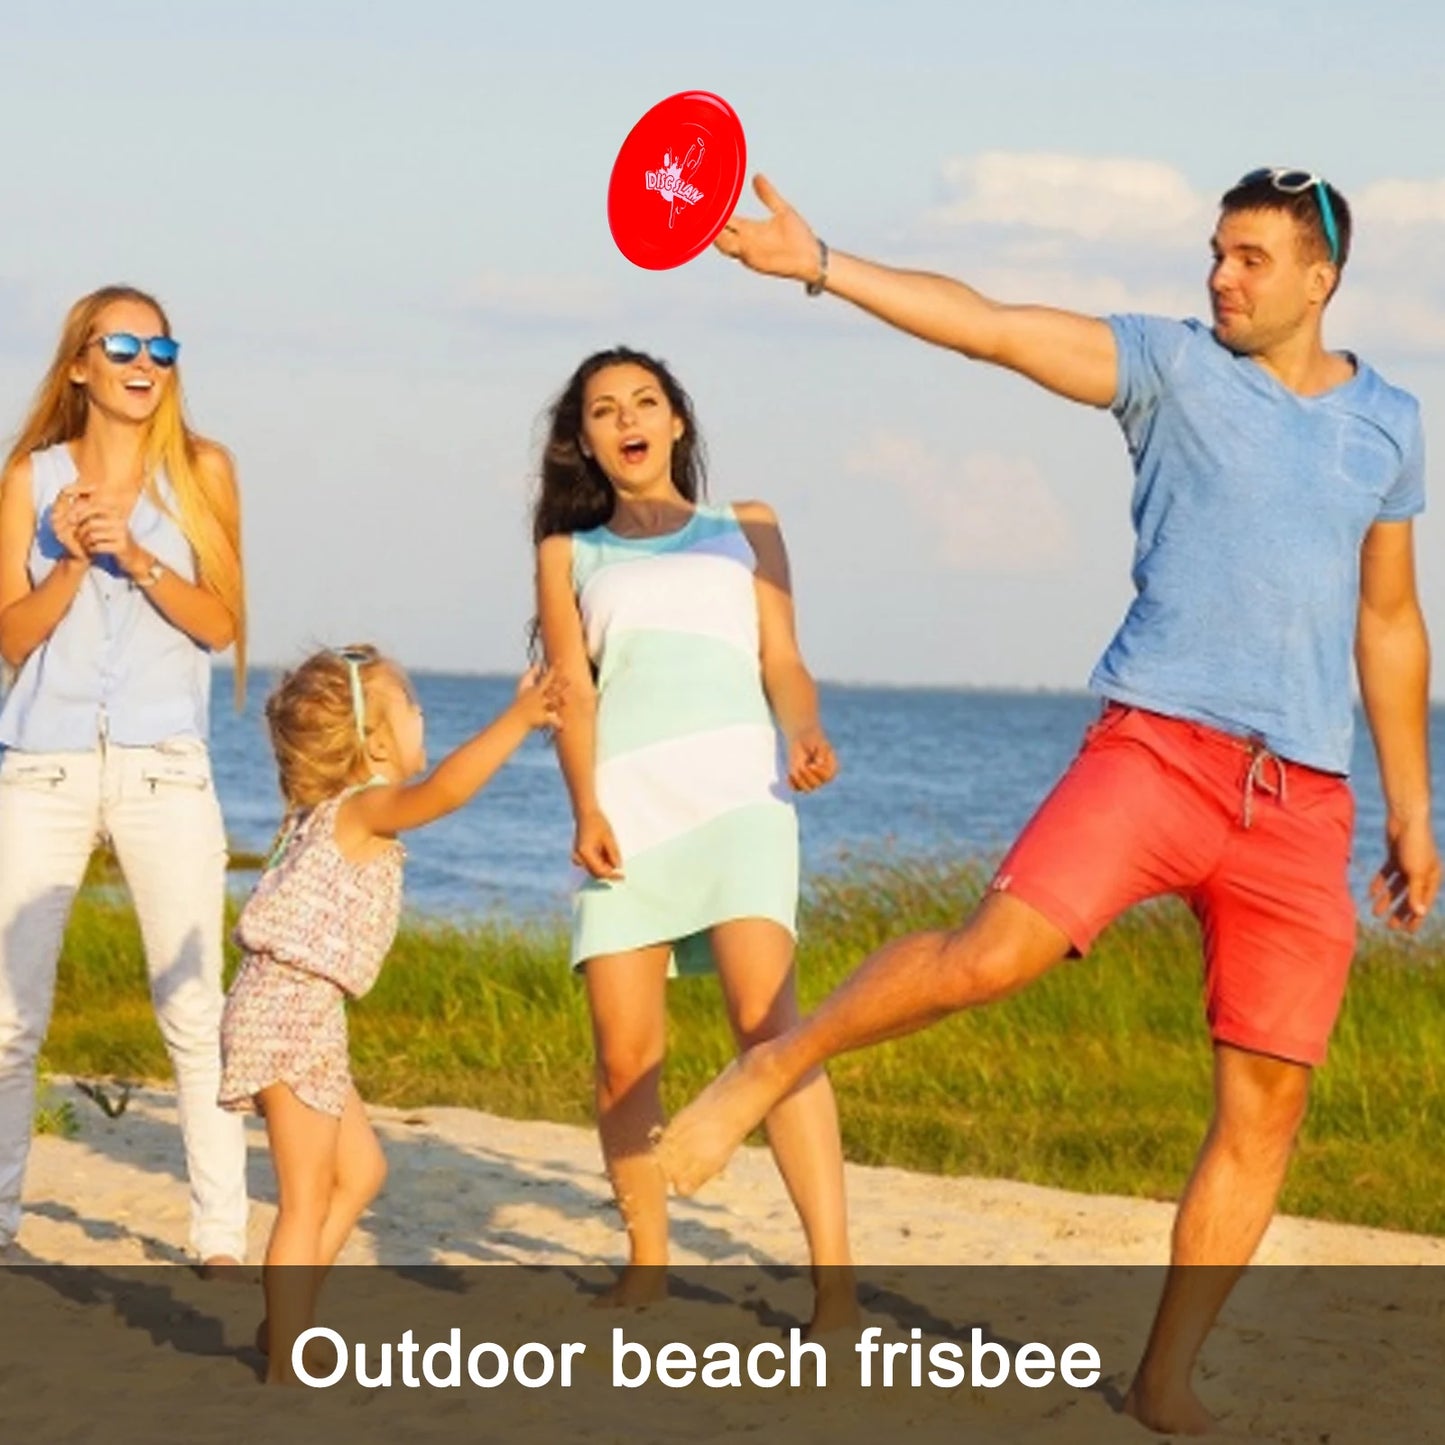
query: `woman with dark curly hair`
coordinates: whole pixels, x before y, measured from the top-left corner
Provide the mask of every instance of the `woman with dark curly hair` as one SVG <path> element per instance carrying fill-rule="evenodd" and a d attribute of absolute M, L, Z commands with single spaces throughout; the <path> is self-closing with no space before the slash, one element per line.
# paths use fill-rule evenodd
<path fill-rule="evenodd" d="M 798 884 L 798 828 L 789 788 L 810 792 L 833 778 L 837 764 L 819 719 L 817 690 L 798 649 L 786 554 L 775 514 L 760 501 L 719 507 L 705 503 L 702 446 L 689 399 L 665 365 L 642 353 L 618 347 L 586 358 L 553 405 L 532 529 L 538 550 L 538 620 L 547 662 L 567 679 L 567 722 L 556 744 L 575 819 L 574 861 L 584 871 L 574 901 L 572 964 L 585 975 L 596 1043 L 598 1120 L 603 1150 L 629 1236 L 630 1259 L 613 1299 L 633 1304 L 663 1290 L 668 1247 L 665 1184 L 650 1155 L 650 1138 L 663 1122 L 658 1085 L 665 1049 L 665 982 L 670 973 L 716 970 L 740 1048 L 779 1032 L 797 1017 L 793 962 Z M 849 1262 L 841 1151 L 832 1089 L 821 1071 L 804 1082 L 768 1116 L 769 1141 L 802 1221 L 820 1286 L 815 1324 L 831 1323 L 854 1309 L 846 1273 L 819 1271 Z"/>

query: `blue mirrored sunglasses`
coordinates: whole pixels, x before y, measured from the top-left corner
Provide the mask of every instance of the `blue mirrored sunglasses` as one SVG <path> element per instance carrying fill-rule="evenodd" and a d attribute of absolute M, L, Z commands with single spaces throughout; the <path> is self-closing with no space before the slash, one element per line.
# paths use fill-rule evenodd
<path fill-rule="evenodd" d="M 1237 184 L 1243 186 L 1267 181 L 1279 192 L 1292 195 L 1300 194 L 1313 187 L 1332 264 L 1339 264 L 1339 238 L 1338 229 L 1326 182 L 1314 174 L 1298 169 L 1265 167 L 1257 169 L 1245 175 Z"/>
<path fill-rule="evenodd" d="M 181 343 L 167 336 L 155 336 L 143 339 L 131 333 L 115 332 L 93 338 L 89 345 L 99 345 L 108 360 L 119 365 L 136 360 L 145 348 L 155 365 L 169 369 L 176 364 Z"/>

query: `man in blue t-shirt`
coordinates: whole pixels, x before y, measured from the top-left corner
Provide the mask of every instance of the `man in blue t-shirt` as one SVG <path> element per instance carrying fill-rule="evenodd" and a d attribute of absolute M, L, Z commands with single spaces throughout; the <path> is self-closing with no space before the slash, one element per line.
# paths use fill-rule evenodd
<path fill-rule="evenodd" d="M 1347 877 L 1353 810 L 1349 786 L 1352 651 L 1387 799 L 1386 860 L 1371 886 L 1377 913 L 1413 932 L 1434 901 L 1441 870 L 1431 826 L 1427 740 L 1428 642 L 1414 582 L 1412 518 L 1423 507 L 1423 445 L 1417 404 L 1353 355 L 1325 350 L 1320 325 L 1350 251 L 1350 211 L 1339 192 L 1309 173 L 1265 170 L 1248 175 L 1222 197 L 1209 280 L 1213 326 L 1132 315 L 1098 319 L 1043 307 L 1002 305 L 949 278 L 889 268 L 829 250 L 761 176 L 755 185 L 770 218 L 729 222 L 717 245 L 752 269 L 832 292 L 921 339 L 1015 370 L 1066 398 L 1113 411 L 1125 432 L 1134 469 L 1135 597 L 1090 682 L 1105 704 L 1074 762 L 1004 860 L 977 912 L 960 930 L 901 938 L 872 955 L 807 1021 L 749 1052 L 671 1125 L 658 1148 L 664 1169 L 683 1193 L 703 1183 L 785 1093 L 830 1056 L 921 1028 L 950 1012 L 1006 995 L 1087 946 L 1117 913 L 1150 896 L 1182 895 L 1200 919 L 1205 955 L 1206 1009 L 1216 1053 L 1214 1119 L 1178 1209 L 1169 1282 L 1125 1407 L 1152 1429 L 1205 1430 L 1210 1418 L 1191 1388 L 1194 1360 L 1235 1274 L 1186 1266 L 1247 1264 L 1268 1225 L 1345 986 L 1356 930 Z"/>

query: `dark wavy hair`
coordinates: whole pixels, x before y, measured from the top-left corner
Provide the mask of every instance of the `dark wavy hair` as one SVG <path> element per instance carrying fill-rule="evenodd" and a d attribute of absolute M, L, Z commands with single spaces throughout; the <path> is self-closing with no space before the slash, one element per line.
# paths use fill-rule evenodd
<path fill-rule="evenodd" d="M 573 533 L 604 524 L 612 517 L 616 497 L 612 487 L 596 460 L 585 456 L 581 448 L 584 390 L 591 377 L 607 367 L 633 363 L 652 374 L 676 415 L 683 421 L 684 431 L 671 453 L 671 474 L 674 485 L 689 502 L 696 503 L 707 493 L 705 451 L 689 396 L 662 360 L 622 345 L 591 354 L 576 369 L 546 413 L 547 433 L 541 459 L 540 475 L 532 511 L 532 537 L 535 545 L 552 535 Z"/>

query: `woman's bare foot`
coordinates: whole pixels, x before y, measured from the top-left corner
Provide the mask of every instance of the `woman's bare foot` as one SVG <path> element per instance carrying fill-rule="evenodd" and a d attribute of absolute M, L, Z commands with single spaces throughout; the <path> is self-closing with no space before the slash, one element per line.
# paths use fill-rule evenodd
<path fill-rule="evenodd" d="M 676 1193 L 689 1196 L 724 1168 L 733 1153 L 787 1091 L 768 1066 L 768 1043 L 752 1048 L 727 1067 L 702 1093 L 671 1120 L 655 1145 L 659 1163 Z"/>
<path fill-rule="evenodd" d="M 254 1271 L 248 1270 L 244 1264 L 234 1256 L 224 1255 L 207 1256 L 197 1267 L 197 1272 L 203 1280 L 231 1283 L 256 1283 L 256 1275 Z"/>
<path fill-rule="evenodd" d="M 805 1338 L 812 1340 L 840 1330 L 856 1331 L 862 1317 L 857 1298 L 856 1278 L 851 1267 L 843 1266 L 815 1267 L 813 1273 L 815 1292 L 814 1313 L 805 1332 Z"/>
<path fill-rule="evenodd" d="M 334 1370 L 336 1359 L 334 1349 L 319 1340 L 311 1340 L 302 1353 L 307 1372 L 313 1376 L 328 1377 Z M 271 1360 L 269 1318 L 264 1316 L 256 1328 L 253 1345 L 260 1354 Z M 267 1377 L 267 1383 L 295 1383 L 295 1376 L 288 1371 L 282 1372 L 277 1370 L 277 1365 L 283 1362 L 272 1362 Z M 271 1376 L 285 1372 L 286 1379 L 275 1379 Z"/>
<path fill-rule="evenodd" d="M 1217 1423 L 1188 1384 L 1159 1388 L 1148 1385 L 1137 1377 L 1124 1399 L 1123 1411 L 1151 1430 L 1161 1434 L 1200 1435 L 1210 1433 Z"/>
<path fill-rule="evenodd" d="M 667 1297 L 669 1290 L 666 1265 L 627 1264 L 615 1284 L 591 1301 L 592 1308 L 639 1308 L 659 1302 Z"/>

